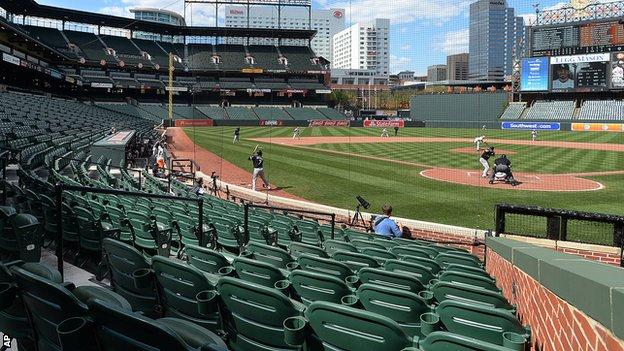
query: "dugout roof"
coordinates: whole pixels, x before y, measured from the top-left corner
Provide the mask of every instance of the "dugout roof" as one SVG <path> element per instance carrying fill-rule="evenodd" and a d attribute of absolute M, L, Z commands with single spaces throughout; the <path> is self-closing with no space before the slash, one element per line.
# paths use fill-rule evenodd
<path fill-rule="evenodd" d="M 35 0 L 0 0 L 0 6 L 11 14 L 44 18 L 116 28 L 121 28 L 133 31 L 140 31 L 172 36 L 196 36 L 219 37 L 247 37 L 297 39 L 312 39 L 316 34 L 316 30 L 280 29 L 211 27 L 180 26 L 121 17 L 43 5 L 38 4 Z"/>

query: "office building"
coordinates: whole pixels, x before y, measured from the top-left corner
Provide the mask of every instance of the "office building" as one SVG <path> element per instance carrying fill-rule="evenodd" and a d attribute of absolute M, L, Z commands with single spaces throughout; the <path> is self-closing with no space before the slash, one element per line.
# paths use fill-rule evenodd
<path fill-rule="evenodd" d="M 506 0 L 478 0 L 470 5 L 469 52 L 469 80 L 485 80 L 490 81 L 503 80 L 505 76 L 512 75 L 513 58 L 515 49 L 520 50 L 520 42 L 525 32 L 523 17 L 516 16 L 513 8 L 508 7 Z"/>
<path fill-rule="evenodd" d="M 443 81 L 447 79 L 447 66 L 445 65 L 432 65 L 434 66 L 429 66 L 428 69 L 427 82 L 436 82 Z"/>
<path fill-rule="evenodd" d="M 449 55 L 447 58 L 447 80 L 452 81 L 463 81 L 468 80 L 469 58 L 469 53 L 460 53 L 462 54 Z"/>
<path fill-rule="evenodd" d="M 370 23 L 357 23 L 346 29 L 334 35 L 334 40 L 332 69 L 351 69 L 372 70 L 376 72 L 376 75 L 385 76 L 389 76 L 389 71 L 390 19 L 377 19 Z"/>

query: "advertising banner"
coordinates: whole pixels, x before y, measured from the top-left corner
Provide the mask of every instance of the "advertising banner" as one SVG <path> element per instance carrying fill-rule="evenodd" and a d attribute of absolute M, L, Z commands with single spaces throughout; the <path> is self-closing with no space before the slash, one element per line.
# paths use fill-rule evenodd
<path fill-rule="evenodd" d="M 596 132 L 624 132 L 624 124 L 618 124 L 596 123 L 572 123 L 572 131 L 580 131 L 585 132 L 589 131 Z"/>
<path fill-rule="evenodd" d="M 260 126 L 281 126 L 285 123 L 283 121 L 279 120 L 261 120 L 259 123 Z"/>
<path fill-rule="evenodd" d="M 214 125 L 214 120 L 210 119 L 178 119 L 180 120 L 175 120 L 175 126 L 178 127 L 210 127 Z"/>
<path fill-rule="evenodd" d="M 502 122 L 501 127 L 504 130 L 540 130 L 553 131 L 557 131 L 561 130 L 561 124 L 557 122 Z"/>
<path fill-rule="evenodd" d="M 405 124 L 404 120 L 365 120 L 363 126 L 366 128 L 377 128 L 398 127 L 402 128 L 406 125 Z"/>
<path fill-rule="evenodd" d="M 350 121 L 348 120 L 312 120 L 310 121 L 309 122 L 309 127 L 349 127 L 350 125 Z"/>

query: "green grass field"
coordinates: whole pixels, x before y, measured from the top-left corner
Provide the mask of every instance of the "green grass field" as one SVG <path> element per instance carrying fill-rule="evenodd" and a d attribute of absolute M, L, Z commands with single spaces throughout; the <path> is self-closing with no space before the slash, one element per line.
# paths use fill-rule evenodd
<path fill-rule="evenodd" d="M 299 149 L 267 143 L 262 145 L 265 155 L 265 169 L 271 182 L 290 193 L 319 203 L 346 208 L 355 208 L 355 195 L 361 195 L 371 203 L 375 212 L 386 202 L 393 204 L 396 216 L 488 230 L 494 226 L 494 204 L 503 203 L 523 204 L 608 213 L 623 214 L 624 174 L 590 178 L 605 184 L 606 189 L 592 192 L 574 192 L 560 193 L 491 189 L 447 183 L 423 178 L 419 174 L 424 168 L 414 165 L 404 165 L 382 160 L 365 159 L 357 155 L 375 156 L 427 165 L 471 169 L 480 169 L 475 156 L 449 151 L 455 148 L 474 146 L 469 143 L 402 143 L 378 144 L 333 144 L 317 145 L 312 149 Z M 624 170 L 624 153 L 602 151 L 499 144 L 499 148 L 518 152 L 511 157 L 515 170 L 539 173 L 558 173 Z M 186 128 L 185 132 L 198 145 L 245 169 L 252 168 L 247 158 L 257 143 L 248 138 L 291 137 L 292 128 L 251 127 L 242 129 L 240 144 L 232 144 L 233 128 L 217 127 L 213 128 Z M 540 140 L 606 143 L 624 143 L 624 133 L 608 133 L 541 132 Z M 435 137 L 462 137 L 473 138 L 481 134 L 481 130 L 408 128 L 400 130 L 400 136 Z M 301 136 L 379 136 L 379 130 L 360 128 L 305 128 Z M 526 140 L 530 137 L 529 132 L 486 131 L 488 138 Z M 346 152 L 350 155 L 337 154 L 330 151 Z"/>

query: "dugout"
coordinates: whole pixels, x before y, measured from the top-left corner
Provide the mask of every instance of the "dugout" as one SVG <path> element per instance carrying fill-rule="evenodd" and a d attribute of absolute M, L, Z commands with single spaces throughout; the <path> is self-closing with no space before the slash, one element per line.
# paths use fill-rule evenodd
<path fill-rule="evenodd" d="M 111 160 L 111 164 L 118 165 L 122 159 L 125 163 L 126 157 L 126 151 L 128 147 L 134 139 L 136 132 L 133 130 L 128 130 L 126 131 L 121 131 L 106 137 L 94 143 L 91 148 L 92 159 L 97 160 L 102 156 Z"/>

